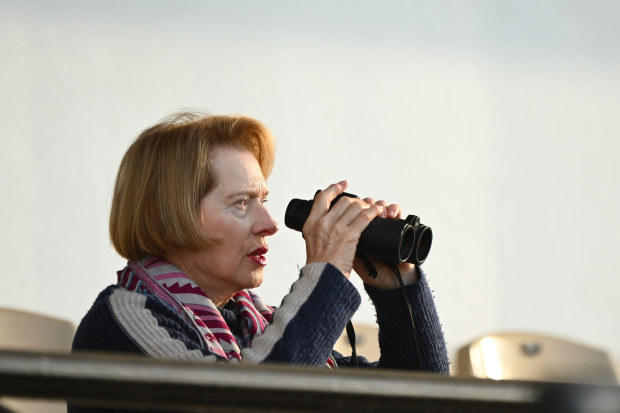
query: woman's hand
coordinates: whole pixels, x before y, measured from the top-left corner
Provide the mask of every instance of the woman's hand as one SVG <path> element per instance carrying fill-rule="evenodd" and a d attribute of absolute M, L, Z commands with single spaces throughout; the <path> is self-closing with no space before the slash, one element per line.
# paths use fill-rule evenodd
<path fill-rule="evenodd" d="M 362 232 L 375 217 L 384 212 L 383 204 L 342 196 L 330 210 L 330 203 L 347 188 L 347 181 L 342 182 L 331 185 L 323 191 L 316 195 L 311 211 L 302 229 L 302 233 L 306 243 L 307 263 L 318 262 L 328 262 L 336 267 L 348 278 L 352 268 L 359 239 Z"/>
<path fill-rule="evenodd" d="M 368 270 L 363 262 L 359 258 L 355 258 L 353 269 L 360 277 L 364 283 L 378 289 L 390 289 L 399 287 L 399 283 L 391 267 L 381 261 L 371 260 L 379 275 L 375 278 L 368 275 Z M 376 201 L 370 197 L 363 200 L 369 205 L 375 205 L 382 206 L 383 210 L 378 216 L 390 219 L 400 219 L 402 212 L 400 206 L 396 204 L 389 204 L 384 200 Z M 419 275 L 416 265 L 405 262 L 398 266 L 404 284 L 407 285 L 418 281 Z"/>

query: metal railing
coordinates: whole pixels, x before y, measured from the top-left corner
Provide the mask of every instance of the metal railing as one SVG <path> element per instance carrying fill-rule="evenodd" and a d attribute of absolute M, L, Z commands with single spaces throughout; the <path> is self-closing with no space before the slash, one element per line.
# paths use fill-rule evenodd
<path fill-rule="evenodd" d="M 36 399 L 66 400 L 75 405 L 184 411 L 233 412 L 453 412 L 574 412 L 603 413 L 620 412 L 620 387 L 575 386 L 512 381 L 499 381 L 459 378 L 428 374 L 370 369 L 344 369 L 334 370 L 276 365 L 251 366 L 227 363 L 208 363 L 161 360 L 142 357 L 95 354 L 64 354 L 0 351 L 0 395 Z"/>

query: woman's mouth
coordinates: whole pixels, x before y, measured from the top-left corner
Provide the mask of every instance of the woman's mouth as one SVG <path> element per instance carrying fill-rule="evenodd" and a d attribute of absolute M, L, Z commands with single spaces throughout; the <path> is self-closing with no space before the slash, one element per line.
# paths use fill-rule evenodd
<path fill-rule="evenodd" d="M 253 251 L 249 254 L 247 256 L 250 260 L 256 264 L 261 266 L 265 266 L 267 263 L 265 255 L 268 251 L 268 247 L 266 246 L 261 246 Z"/>

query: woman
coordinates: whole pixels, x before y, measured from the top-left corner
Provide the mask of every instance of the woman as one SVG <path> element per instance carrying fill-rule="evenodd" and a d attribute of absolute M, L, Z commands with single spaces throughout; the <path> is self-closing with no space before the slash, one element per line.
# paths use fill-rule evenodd
<path fill-rule="evenodd" d="M 347 188 L 345 181 L 334 184 L 318 194 L 303 230 L 308 262 L 277 310 L 268 306 L 250 290 L 261 284 L 267 260 L 268 240 L 279 228 L 266 207 L 267 190 L 266 183 L 274 162 L 274 141 L 269 131 L 258 121 L 243 116 L 205 116 L 187 113 L 172 117 L 144 131 L 129 148 L 120 165 L 111 209 L 110 232 L 115 249 L 130 262 L 118 274 L 118 282 L 102 292 L 79 326 L 73 344 L 74 351 L 88 350 L 138 353 L 158 358 L 256 363 L 270 362 L 333 367 L 351 364 L 351 360 L 332 350 L 337 339 L 360 304 L 360 295 L 348 279 L 354 266 L 356 246 L 361 233 L 374 217 L 399 218 L 401 213 L 399 205 L 343 197 L 330 209 L 330 202 Z M 381 275 L 375 278 L 362 276 L 366 289 L 376 308 L 379 327 L 380 361 L 373 363 L 360 358 L 362 366 L 408 369 L 417 368 L 419 356 L 423 371 L 448 373 L 448 361 L 443 337 L 429 288 L 422 272 L 410 264 L 401 264 L 400 270 L 412 301 L 418 347 L 416 352 L 410 318 L 397 281 L 381 263 L 374 263 Z M 365 267 L 355 262 L 355 273 L 366 274 Z"/>

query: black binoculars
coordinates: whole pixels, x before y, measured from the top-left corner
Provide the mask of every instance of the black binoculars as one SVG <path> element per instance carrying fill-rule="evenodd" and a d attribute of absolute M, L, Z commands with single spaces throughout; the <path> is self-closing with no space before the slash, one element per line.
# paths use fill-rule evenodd
<path fill-rule="evenodd" d="M 362 233 L 357 248 L 357 254 L 370 258 L 394 264 L 399 264 L 407 262 L 419 265 L 425 261 L 430 251 L 433 236 L 431 228 L 420 223 L 419 217 L 410 214 L 406 219 L 388 219 L 377 216 Z M 293 230 L 301 231 L 310 213 L 314 200 L 293 199 L 288 204 L 285 215 L 285 225 Z M 330 208 L 343 196 L 359 198 L 355 195 L 344 192 L 332 201 Z"/>

